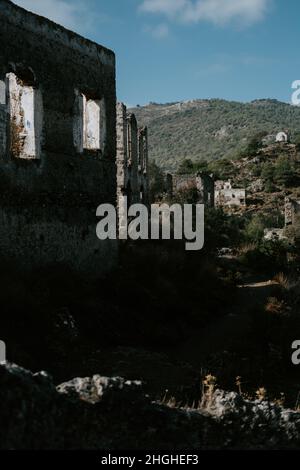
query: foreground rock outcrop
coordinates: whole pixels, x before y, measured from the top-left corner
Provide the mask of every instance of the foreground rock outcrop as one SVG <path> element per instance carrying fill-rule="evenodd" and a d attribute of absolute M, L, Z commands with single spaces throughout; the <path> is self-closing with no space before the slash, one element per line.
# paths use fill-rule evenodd
<path fill-rule="evenodd" d="M 172 450 L 189 449 L 264 449 L 295 448 L 300 447 L 300 414 L 269 403 L 260 401 L 250 402 L 235 393 L 228 393 L 217 390 L 209 399 L 202 410 L 186 410 L 167 407 L 151 401 L 150 397 L 144 394 L 142 383 L 127 381 L 121 378 L 108 378 L 97 376 L 90 378 L 79 378 L 55 387 L 50 376 L 43 372 L 34 374 L 8 362 L 0 365 L 0 449 L 156 449 Z"/>

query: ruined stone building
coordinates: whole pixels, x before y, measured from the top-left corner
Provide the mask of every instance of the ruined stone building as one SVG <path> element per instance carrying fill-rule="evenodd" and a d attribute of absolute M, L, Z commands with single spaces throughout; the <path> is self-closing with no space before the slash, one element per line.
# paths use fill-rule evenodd
<path fill-rule="evenodd" d="M 226 190 L 230 190 L 232 189 L 232 185 L 231 180 L 228 181 L 218 180 L 215 183 L 215 191 Z"/>
<path fill-rule="evenodd" d="M 288 131 L 282 131 L 278 133 L 277 132 L 276 138 L 276 142 L 279 143 L 288 143 L 289 141 L 289 135 Z"/>
<path fill-rule="evenodd" d="M 0 216 L 0 255 L 16 261 L 20 267 L 63 262 L 81 270 L 105 271 L 115 264 L 117 252 L 116 241 L 98 241 L 95 231 L 97 222 L 96 209 L 102 203 L 116 204 L 116 111 L 115 56 L 113 52 L 82 37 L 46 19 L 30 13 L 6 0 L 0 0 L 0 175 L 1 193 Z M 137 138 L 132 131 L 132 152 L 138 145 Z M 136 123 L 132 117 L 132 127 Z"/>
<path fill-rule="evenodd" d="M 195 175 L 175 175 L 167 174 L 167 182 L 168 190 L 173 196 L 177 194 L 195 190 L 197 193 L 197 202 L 200 204 L 204 204 L 208 207 L 214 207 L 215 203 L 214 197 L 215 193 L 215 185 L 213 175 L 210 175 L 204 172 L 200 172 Z"/>
<path fill-rule="evenodd" d="M 124 200 L 124 195 L 127 199 L 127 207 L 132 204 L 138 203 L 149 204 L 148 164 L 148 135 L 146 127 L 139 128 L 134 114 L 128 113 L 126 106 L 122 103 L 117 103 L 117 195 L 119 214 L 119 221 L 124 213 L 127 209 Z"/>
<path fill-rule="evenodd" d="M 285 200 L 285 226 L 286 228 L 292 226 L 298 226 L 299 229 L 300 227 L 300 201 L 291 199 L 292 198 L 286 197 Z"/>
<path fill-rule="evenodd" d="M 277 228 L 266 228 L 268 229 L 264 229 L 264 239 L 268 241 L 273 241 L 286 240 L 287 238 L 285 233 L 285 229 Z"/>
<path fill-rule="evenodd" d="M 142 203 L 149 204 L 149 190 L 150 192 L 149 183 L 148 160 L 148 129 L 145 125 L 144 127 L 139 127 L 138 132 L 138 183 L 140 195 L 140 200 Z"/>
<path fill-rule="evenodd" d="M 295 200 L 289 197 L 286 197 L 285 200 L 284 210 L 285 214 L 285 224 L 284 228 L 271 228 L 265 229 L 264 234 L 264 238 L 267 240 L 292 240 L 295 236 L 297 232 L 300 234 L 300 201 Z"/>
<path fill-rule="evenodd" d="M 216 181 L 215 186 L 215 202 L 216 206 L 221 207 L 246 207 L 246 189 L 236 189 L 232 188 L 231 181 Z"/>
<path fill-rule="evenodd" d="M 288 130 L 284 130 L 279 132 L 267 134 L 262 139 L 262 144 L 265 146 L 270 146 L 273 144 L 285 144 L 290 143 L 291 137 L 290 133 Z"/>

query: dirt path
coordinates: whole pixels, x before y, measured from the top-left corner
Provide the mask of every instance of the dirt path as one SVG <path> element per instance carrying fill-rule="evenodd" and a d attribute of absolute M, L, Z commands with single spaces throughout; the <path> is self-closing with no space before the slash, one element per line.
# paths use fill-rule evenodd
<path fill-rule="evenodd" d="M 273 286 L 277 286 L 279 285 L 278 282 L 277 282 L 273 280 L 267 280 L 269 281 L 257 282 L 256 282 L 248 284 L 243 284 L 238 286 L 238 288 L 243 289 L 247 288 L 250 289 L 250 288 L 255 289 L 260 288 Z"/>

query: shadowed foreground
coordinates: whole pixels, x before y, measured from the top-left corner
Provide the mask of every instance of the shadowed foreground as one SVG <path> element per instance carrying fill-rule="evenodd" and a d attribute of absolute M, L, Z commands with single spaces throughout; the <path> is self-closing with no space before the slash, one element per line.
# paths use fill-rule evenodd
<path fill-rule="evenodd" d="M 263 401 L 250 402 L 235 393 L 228 393 L 218 390 L 204 399 L 201 409 L 195 410 L 172 408 L 152 401 L 143 391 L 141 382 L 126 381 L 121 378 L 108 378 L 97 376 L 82 379 L 78 378 L 54 388 L 51 377 L 44 373 L 33 374 L 15 365 L 7 363 L 0 366 L 0 422 L 1 430 L 0 449 L 7 449 L 133 449 L 179 450 L 184 449 L 281 449 L 296 448 L 300 443 L 300 414 Z"/>

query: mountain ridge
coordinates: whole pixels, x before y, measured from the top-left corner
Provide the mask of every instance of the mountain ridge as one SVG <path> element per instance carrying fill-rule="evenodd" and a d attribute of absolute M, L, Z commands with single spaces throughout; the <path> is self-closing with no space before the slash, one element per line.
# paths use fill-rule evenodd
<path fill-rule="evenodd" d="M 224 158 L 233 159 L 238 158 L 254 135 L 263 132 L 272 135 L 287 128 L 293 137 L 300 135 L 300 108 L 274 99 L 259 99 L 245 103 L 220 99 L 196 99 L 163 104 L 151 102 L 147 105 L 131 108 L 141 125 L 147 125 L 149 129 L 149 151 L 150 159 L 155 161 L 162 168 L 167 171 L 174 171 L 183 160 L 188 158 L 196 162 L 204 160 L 209 161 Z"/>

